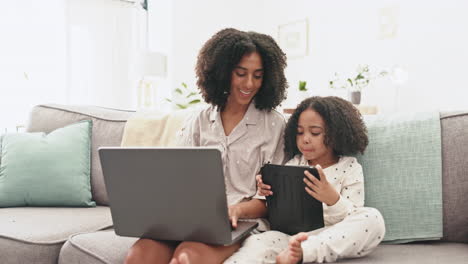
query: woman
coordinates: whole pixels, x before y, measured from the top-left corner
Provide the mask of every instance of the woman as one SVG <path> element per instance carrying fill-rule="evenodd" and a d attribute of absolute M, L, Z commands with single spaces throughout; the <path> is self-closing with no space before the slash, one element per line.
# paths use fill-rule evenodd
<path fill-rule="evenodd" d="M 237 220 L 241 218 L 261 218 L 267 214 L 264 199 L 256 195 L 256 184 L 255 177 L 264 163 L 283 163 L 283 133 L 285 122 L 283 116 L 274 110 L 285 98 L 287 84 L 284 74 L 286 63 L 286 57 L 277 44 L 270 36 L 254 32 L 245 32 L 229 28 L 220 31 L 205 43 L 199 53 L 196 68 L 197 84 L 205 101 L 212 105 L 198 113 L 180 132 L 181 145 L 192 146 L 217 147 L 222 153 L 227 196 L 229 208 L 229 216 L 234 229 L 237 225 Z M 221 263 L 235 252 L 240 246 L 240 242 L 227 246 L 217 246 L 194 242 L 172 242 L 141 239 L 133 245 L 126 258 L 126 263 Z"/>

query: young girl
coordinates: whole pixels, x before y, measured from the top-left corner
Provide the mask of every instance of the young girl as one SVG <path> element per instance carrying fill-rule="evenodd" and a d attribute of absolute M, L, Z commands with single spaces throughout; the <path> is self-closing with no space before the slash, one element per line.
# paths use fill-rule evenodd
<path fill-rule="evenodd" d="M 320 175 L 319 181 L 308 172 L 304 172 L 304 182 L 307 193 L 323 203 L 325 227 L 306 233 L 300 233 L 292 236 L 276 231 L 270 231 L 249 237 L 244 243 L 241 249 L 230 258 L 226 263 L 275 263 L 332 262 L 342 258 L 353 258 L 368 255 L 382 240 L 385 233 L 384 220 L 377 209 L 364 207 L 364 181 L 362 168 L 355 158 L 348 155 L 363 153 L 368 143 L 367 130 L 358 111 L 351 103 L 337 97 L 311 97 L 300 103 L 288 121 L 285 131 L 285 153 L 289 161 L 285 165 L 312 165 L 316 167 Z M 268 185 L 262 183 L 261 176 L 257 174 L 257 183 L 260 195 L 274 195 L 274 190 Z"/>

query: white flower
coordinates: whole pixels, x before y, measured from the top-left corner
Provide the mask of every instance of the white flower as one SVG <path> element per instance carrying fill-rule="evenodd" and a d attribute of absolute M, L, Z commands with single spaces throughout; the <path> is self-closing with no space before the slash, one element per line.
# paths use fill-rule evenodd
<path fill-rule="evenodd" d="M 384 70 L 378 72 L 378 71 L 370 68 L 369 65 L 358 65 L 356 69 L 356 73 L 350 77 L 346 78 L 342 78 L 338 73 L 335 73 L 334 77 L 329 83 L 329 88 L 340 88 L 347 89 L 353 91 L 360 91 L 368 86 L 372 80 L 388 75 L 388 71 Z"/>

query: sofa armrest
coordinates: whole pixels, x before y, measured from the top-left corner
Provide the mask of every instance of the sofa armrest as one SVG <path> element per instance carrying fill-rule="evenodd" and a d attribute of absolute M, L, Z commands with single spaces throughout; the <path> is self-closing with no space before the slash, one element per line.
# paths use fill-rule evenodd
<path fill-rule="evenodd" d="M 468 163 L 468 132 L 468 111 L 459 111 L 455 112 L 441 112 L 441 135 L 442 141 L 443 195 L 443 231 L 444 235 L 442 240 L 447 241 L 468 243 L 468 207 L 466 206 L 468 203 L 468 183 L 467 179 Z"/>
<path fill-rule="evenodd" d="M 3 138 L 3 134 L 1 134 L 0 137 L 0 169 L 1 167 L 2 153 Z"/>

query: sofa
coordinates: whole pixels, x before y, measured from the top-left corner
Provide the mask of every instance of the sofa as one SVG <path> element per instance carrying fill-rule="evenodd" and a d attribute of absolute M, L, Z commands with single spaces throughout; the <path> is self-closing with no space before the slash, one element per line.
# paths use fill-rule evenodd
<path fill-rule="evenodd" d="M 90 106 L 69 106 L 49 104 L 36 106 L 32 109 L 26 132 L 50 132 L 58 128 L 83 120 L 93 120 L 92 136 L 91 179 L 92 197 L 98 206 L 86 208 L 33 207 L 11 208 L 0 208 L 0 264 L 21 263 L 122 263 L 127 251 L 137 239 L 126 237 L 118 237 L 113 231 L 108 199 L 104 183 L 97 150 L 101 146 L 120 146 L 126 122 L 136 112 Z M 343 260 L 339 263 L 468 263 L 468 111 L 460 112 L 440 113 L 442 143 L 443 235 L 441 240 L 392 245 L 383 243 L 372 253 L 364 258 Z"/>

